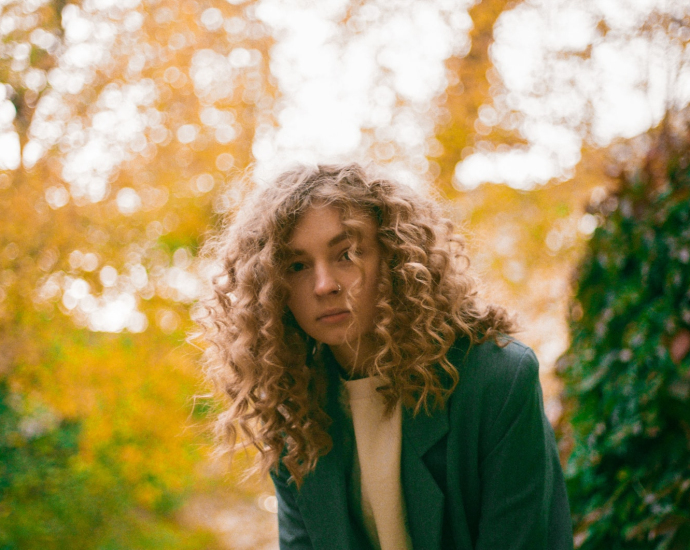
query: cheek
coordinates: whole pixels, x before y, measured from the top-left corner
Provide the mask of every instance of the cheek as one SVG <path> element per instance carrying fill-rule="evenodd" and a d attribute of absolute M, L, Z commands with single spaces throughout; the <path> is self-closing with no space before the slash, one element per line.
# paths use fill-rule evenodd
<path fill-rule="evenodd" d="M 303 312 L 299 307 L 294 304 L 287 303 L 288 308 L 291 313 L 294 320 L 297 324 L 302 330 L 307 331 L 306 322 L 305 324 L 306 317 Z"/>
<path fill-rule="evenodd" d="M 370 290 L 373 295 L 377 295 L 380 279 L 380 264 L 378 256 L 373 260 L 368 272 L 369 274 L 367 281 L 367 286 Z"/>
<path fill-rule="evenodd" d="M 291 292 L 286 304 L 288 308 L 293 314 L 293 315 L 297 316 L 298 312 L 296 310 L 298 309 L 299 299 L 297 299 L 295 293 Z"/>
<path fill-rule="evenodd" d="M 286 304 L 294 316 L 298 321 L 303 316 L 305 311 L 306 301 L 301 288 L 300 285 L 291 285 L 290 293 Z"/>
<path fill-rule="evenodd" d="M 362 299 L 364 300 L 364 306 L 368 311 L 373 311 L 378 301 L 378 289 L 379 283 L 378 264 L 370 266 L 366 273 Z"/>

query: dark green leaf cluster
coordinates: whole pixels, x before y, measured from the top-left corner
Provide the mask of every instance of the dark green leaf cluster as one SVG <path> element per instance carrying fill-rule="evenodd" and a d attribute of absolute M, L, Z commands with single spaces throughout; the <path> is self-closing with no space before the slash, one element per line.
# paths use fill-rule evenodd
<path fill-rule="evenodd" d="M 690 352 L 690 171 L 682 151 L 665 153 L 663 160 L 668 180 L 660 183 L 649 162 L 634 174 L 622 176 L 619 193 L 593 209 L 601 222 L 594 234 L 578 274 L 578 288 L 571 321 L 572 344 L 559 363 L 573 435 L 573 451 L 565 469 L 575 526 L 576 544 L 585 549 L 690 549 Z"/>

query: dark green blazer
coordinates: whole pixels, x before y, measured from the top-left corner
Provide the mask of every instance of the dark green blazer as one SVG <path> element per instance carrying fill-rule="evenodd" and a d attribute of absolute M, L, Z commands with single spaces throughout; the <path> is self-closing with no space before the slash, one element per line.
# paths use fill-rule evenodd
<path fill-rule="evenodd" d="M 572 527 L 564 482 L 553 431 L 544 414 L 537 360 L 533 352 L 521 343 L 513 341 L 503 348 L 491 343 L 473 346 L 467 354 L 467 347 L 458 341 L 447 356 L 458 369 L 460 381 L 444 408 L 429 415 L 422 412 L 415 417 L 404 408 L 402 424 L 401 479 L 408 515 L 408 528 L 415 550 L 569 550 L 573 548 Z M 289 474 L 282 464 L 272 475 L 278 500 L 280 550 L 357 550 L 370 548 L 362 529 L 351 518 L 348 508 L 349 461 L 354 450 L 345 435 L 343 414 L 338 404 L 338 373 L 333 371 L 329 376 L 329 393 L 327 411 L 333 419 L 329 432 L 333 438 L 333 449 L 318 460 L 315 470 L 306 476 L 300 490 L 288 480 Z"/>

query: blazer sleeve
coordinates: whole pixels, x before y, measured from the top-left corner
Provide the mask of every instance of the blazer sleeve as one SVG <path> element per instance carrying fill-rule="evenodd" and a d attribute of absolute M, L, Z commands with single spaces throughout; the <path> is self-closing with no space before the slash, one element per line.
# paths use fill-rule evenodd
<path fill-rule="evenodd" d="M 537 359 L 529 348 L 521 347 L 522 353 L 517 362 L 517 367 L 507 370 L 512 374 L 493 384 L 490 392 L 494 417 L 487 420 L 488 429 L 480 446 L 479 469 L 481 488 L 480 521 L 476 550 L 573 550 L 572 526 L 563 476 L 553 431 L 544 413 Z"/>
<path fill-rule="evenodd" d="M 278 505 L 279 550 L 313 550 L 313 546 L 291 487 L 288 485 L 289 473 L 285 467 L 281 463 L 277 472 L 271 471 L 271 477 L 274 484 Z"/>

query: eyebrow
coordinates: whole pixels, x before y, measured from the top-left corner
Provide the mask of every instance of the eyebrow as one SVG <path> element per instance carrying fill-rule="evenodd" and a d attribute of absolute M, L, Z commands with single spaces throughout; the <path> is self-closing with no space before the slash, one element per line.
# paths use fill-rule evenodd
<path fill-rule="evenodd" d="M 327 247 L 331 248 L 331 247 L 335 246 L 350 237 L 350 233 L 346 230 L 345 230 L 338 234 L 328 241 Z M 306 255 L 307 253 L 300 249 L 293 249 L 289 252 L 294 256 Z"/>

